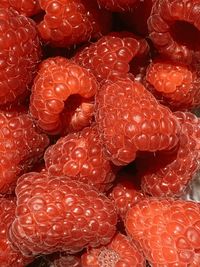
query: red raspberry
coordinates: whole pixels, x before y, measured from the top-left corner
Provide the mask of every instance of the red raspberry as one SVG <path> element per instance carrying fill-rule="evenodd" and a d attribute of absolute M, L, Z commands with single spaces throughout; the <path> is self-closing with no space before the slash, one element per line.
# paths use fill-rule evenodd
<path fill-rule="evenodd" d="M 57 143 L 49 147 L 46 151 L 44 157 L 46 168 L 50 175 L 56 175 L 61 176 L 63 175 L 74 178 L 77 180 L 94 185 L 98 189 L 102 191 L 109 187 L 115 176 L 112 163 L 104 158 L 103 155 L 102 147 L 99 141 L 98 133 L 96 127 L 92 127 L 90 128 L 86 128 L 81 132 L 68 134 L 68 135 L 58 140 Z"/>
<path fill-rule="evenodd" d="M 144 196 L 143 194 L 137 187 L 134 183 L 134 179 L 137 178 L 132 175 L 126 173 L 122 173 L 118 178 L 110 194 L 109 193 L 109 198 L 113 200 L 115 204 L 118 215 L 123 219 L 124 219 L 127 212 L 130 207 L 145 197 Z"/>
<path fill-rule="evenodd" d="M 151 40 L 160 53 L 165 55 L 171 59 L 175 61 L 190 63 L 194 60 L 195 61 L 200 61 L 200 32 L 199 34 L 200 27 L 199 20 L 200 0 L 194 0 L 190 1 L 186 0 L 157 0 L 154 5 L 150 16 L 148 20 L 148 26 Z"/>
<path fill-rule="evenodd" d="M 187 186 L 194 176 L 198 169 L 198 162 L 200 154 L 200 147 L 199 143 L 200 131 L 200 120 L 194 115 L 190 113 L 177 112 L 176 115 L 178 119 L 180 118 L 181 127 L 180 140 L 179 144 L 177 148 L 171 151 L 167 151 L 158 153 L 146 158 L 146 160 L 142 159 L 139 165 L 139 170 L 141 170 L 142 184 L 142 188 L 144 192 L 153 196 L 178 196 L 183 195 L 187 188 Z"/>
<path fill-rule="evenodd" d="M 146 199 L 139 202 L 130 209 L 127 213 L 125 223 L 127 231 L 131 238 L 140 244 L 141 247 L 146 258 L 152 266 L 177 266 L 181 267 L 192 266 L 195 258 L 199 257 L 200 245 L 200 207 L 199 203 L 180 200 L 149 198 L 151 199 Z"/>
<path fill-rule="evenodd" d="M 153 96 L 144 88 L 142 84 L 125 79 L 114 82 L 109 81 L 105 83 L 97 94 L 96 99 L 96 119 L 100 136 L 100 139 L 104 146 L 105 152 L 108 159 L 112 160 L 115 165 L 125 165 L 134 160 L 138 151 L 149 151 L 153 152 L 159 150 L 170 149 L 176 145 L 178 141 L 179 125 L 176 118 L 172 114 L 169 109 L 159 104 Z"/>
<path fill-rule="evenodd" d="M 48 263 L 50 263 L 50 266 L 53 267 L 82 267 L 81 263 L 81 259 L 79 255 L 75 254 L 76 255 L 72 255 L 64 253 L 56 253 L 56 254 L 49 257 L 48 258 Z"/>
<path fill-rule="evenodd" d="M 21 253 L 21 252 L 14 250 L 11 243 L 9 239 L 9 228 L 15 216 L 15 210 L 16 206 L 15 201 L 11 199 L 1 198 L 0 199 L 0 250 L 0 262 L 2 267 L 23 267 L 27 264 L 31 262 L 32 262 L 33 259 L 29 257 L 24 257 Z"/>
<path fill-rule="evenodd" d="M 146 76 L 147 86 L 150 91 L 159 99 L 162 99 L 162 101 L 174 109 L 189 109 L 200 106 L 200 92 L 199 88 L 200 82 L 199 78 L 200 74 L 199 67 L 191 66 L 189 67 L 185 65 L 164 60 L 160 59 L 162 60 L 157 60 L 152 62 L 149 66 L 147 70 Z"/>
<path fill-rule="evenodd" d="M 106 267 L 113 266 L 111 267 L 125 266 L 144 267 L 146 266 L 145 261 L 143 254 L 139 251 L 137 247 L 134 243 L 130 241 L 128 237 L 119 233 L 117 233 L 110 243 L 106 246 L 95 249 L 92 249 L 84 253 L 81 258 L 82 260 L 82 266 L 85 267 Z"/>
<path fill-rule="evenodd" d="M 149 49 L 147 42 L 143 39 L 139 39 L 131 33 L 123 32 L 118 33 L 113 33 L 109 35 L 103 37 L 96 42 L 84 48 L 74 56 L 73 60 L 78 64 L 86 68 L 91 70 L 99 81 L 110 79 L 114 77 L 122 77 L 126 76 L 130 69 L 129 63 L 136 57 L 140 57 L 147 54 Z"/>
<path fill-rule="evenodd" d="M 69 1 L 65 0 L 39 0 L 40 6 L 45 12 L 44 19 L 38 24 L 38 29 L 43 40 L 55 46 L 60 47 L 64 47 L 81 43 L 87 41 L 89 41 L 91 37 L 99 37 L 103 34 L 109 32 L 111 25 L 112 16 L 108 11 L 103 11 L 99 9 L 97 4 L 95 1 L 85 0 L 73 0 Z"/>
<path fill-rule="evenodd" d="M 94 119 L 94 98 L 88 99 L 82 97 L 77 95 L 72 95 L 65 103 L 65 107 L 62 113 L 61 114 L 61 118 L 63 129 L 62 133 L 60 134 L 65 135 L 71 132 L 76 132 L 81 130 L 85 127 L 90 125 Z"/>
<path fill-rule="evenodd" d="M 33 165 L 42 155 L 45 149 L 49 143 L 48 137 L 46 135 L 39 133 L 35 125 L 29 115 L 25 114 L 26 113 L 19 114 L 16 112 L 0 112 L 0 153 L 1 157 L 0 164 L 0 194 L 11 192 L 13 190 L 18 176 L 23 173 Z"/>
<path fill-rule="evenodd" d="M 20 14 L 16 11 L 12 9 L 8 9 L 0 8 L 0 16 L 1 20 L 0 35 L 1 36 L 0 43 L 0 105 L 15 101 L 18 97 L 28 92 L 28 88 L 30 85 L 37 70 L 37 66 L 39 61 L 41 57 L 41 53 L 40 44 L 36 28 L 34 22 L 30 19 Z"/>
<path fill-rule="evenodd" d="M 69 96 L 74 94 L 78 94 L 83 97 L 88 98 L 93 97 L 99 87 L 95 78 L 91 72 L 79 66 L 71 61 L 61 57 L 56 57 L 54 58 L 49 58 L 45 60 L 41 63 L 40 68 L 36 77 L 33 84 L 30 106 L 30 111 L 32 115 L 36 120 L 40 128 L 41 128 L 50 134 L 57 134 L 63 130 L 63 127 L 61 119 L 62 117 L 62 112 L 64 111 L 65 103 Z"/>
<path fill-rule="evenodd" d="M 113 12 L 122 12 L 131 10 L 134 7 L 137 0 L 97 0 L 98 3 L 101 8 L 105 8 Z"/>
<path fill-rule="evenodd" d="M 29 17 L 39 13 L 41 10 L 38 0 L 5 0 L 1 0 L 0 5 L 0 7 L 7 8 L 11 7 L 19 12 L 19 13 Z"/>
<path fill-rule="evenodd" d="M 10 234 L 11 239 L 15 246 L 17 246 L 24 255 L 36 255 L 42 253 L 47 254 L 59 251 L 63 251 L 73 253 L 77 252 L 88 246 L 95 247 L 109 243 L 115 232 L 116 228 L 117 216 L 112 202 L 104 195 L 99 193 L 92 187 L 78 181 L 73 181 L 69 178 L 65 177 L 50 177 L 46 174 L 34 173 L 27 173 L 19 178 L 16 189 L 17 201 L 16 218 L 12 224 Z"/>

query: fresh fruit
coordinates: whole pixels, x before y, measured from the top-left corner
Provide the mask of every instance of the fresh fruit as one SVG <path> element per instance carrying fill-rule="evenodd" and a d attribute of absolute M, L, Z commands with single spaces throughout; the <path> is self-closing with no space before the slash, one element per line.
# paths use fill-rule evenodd
<path fill-rule="evenodd" d="M 179 123 L 170 110 L 158 103 L 151 93 L 146 90 L 142 84 L 133 81 L 129 79 L 120 79 L 114 82 L 111 81 L 105 82 L 99 91 L 96 96 L 96 120 L 101 141 L 103 145 L 106 156 L 109 159 L 116 165 L 125 165 L 134 160 L 139 151 L 149 151 L 153 152 L 166 149 L 169 150 L 177 144 L 179 131 Z"/>
<path fill-rule="evenodd" d="M 84 0 L 73 0 L 69 1 L 65 0 L 39 0 L 40 6 L 44 10 L 45 14 L 43 19 L 38 25 L 38 29 L 42 39 L 46 42 L 54 46 L 61 47 L 65 47 L 78 44 L 84 42 L 89 41 L 92 37 L 97 38 L 106 33 L 109 32 L 112 22 L 112 18 L 111 14 L 107 11 L 99 10 L 98 6 L 96 1 Z"/>
<path fill-rule="evenodd" d="M 0 5 L 0 7 L 6 8 L 10 8 L 10 7 L 18 11 L 19 13 L 29 17 L 39 13 L 40 11 L 41 13 L 41 9 L 39 4 L 39 0 L 5 0 L 1 0 Z"/>
<path fill-rule="evenodd" d="M 62 176 L 63 175 L 70 177 L 79 181 L 93 185 L 98 189 L 102 191 L 109 188 L 111 184 L 115 178 L 116 167 L 109 161 L 104 158 L 101 143 L 99 142 L 99 138 L 97 130 L 95 126 L 84 129 L 80 132 L 68 134 L 68 135 L 58 140 L 57 143 L 49 147 L 46 151 L 44 157 L 46 168 L 49 174 L 52 175 Z"/>
<path fill-rule="evenodd" d="M 50 265 L 52 267 L 82 267 L 81 262 L 81 257 L 78 255 L 77 254 L 73 255 L 67 254 L 63 252 L 64 253 L 56 253 L 52 255 L 48 256 L 47 257 L 47 261 Z"/>
<path fill-rule="evenodd" d="M 91 98 L 96 92 L 98 88 L 98 84 L 94 76 L 91 72 L 67 59 L 62 57 L 57 57 L 53 58 L 49 58 L 43 61 L 40 66 L 38 73 L 34 81 L 34 85 L 33 85 L 30 103 L 30 111 L 33 117 L 36 121 L 40 128 L 50 134 L 59 134 L 63 129 L 63 121 L 61 121 L 62 113 L 65 107 L 65 101 L 72 95 L 77 94 L 85 98 Z"/>
<path fill-rule="evenodd" d="M 117 212 L 119 216 L 123 219 L 124 219 L 127 212 L 130 207 L 135 204 L 139 201 L 144 198 L 144 195 L 141 190 L 138 189 L 134 182 L 134 180 L 137 178 L 133 176 L 135 175 L 131 175 L 125 172 L 124 173 L 122 172 L 116 180 L 113 188 L 109 195 L 109 198 L 112 199 L 116 207 Z"/>
<path fill-rule="evenodd" d="M 199 138 L 200 134 L 200 121 L 194 114 L 187 112 L 176 112 L 175 115 L 180 121 L 181 127 L 179 144 L 175 148 L 170 151 L 163 151 L 149 155 L 138 160 L 138 170 L 140 178 L 142 181 L 141 185 L 143 192 L 152 196 L 166 197 L 167 196 L 180 196 L 184 194 L 186 190 L 188 185 L 192 180 L 195 175 L 199 169 L 198 164 L 200 152 Z"/>
<path fill-rule="evenodd" d="M 160 60 L 155 60 L 148 66 L 146 74 L 146 85 L 149 90 L 161 101 L 175 110 L 181 110 L 191 109 L 199 106 L 200 104 L 199 75 L 200 71 L 198 66 L 187 66 L 183 64 L 170 62 L 170 61 L 159 59 Z"/>
<path fill-rule="evenodd" d="M 113 32 L 108 35 L 101 38 L 98 41 L 87 46 L 78 52 L 76 54 L 73 59 L 76 63 L 92 71 L 97 79 L 99 81 L 121 77 L 126 77 L 130 69 L 129 63 L 135 59 L 135 58 L 142 57 L 148 54 L 149 48 L 147 42 L 143 39 L 138 38 L 134 34 L 126 32 Z"/>
<path fill-rule="evenodd" d="M 137 0 L 97 0 L 98 4 L 99 4 L 100 8 L 104 8 L 109 10 L 113 12 L 123 12 L 131 10 L 134 7 Z"/>
<path fill-rule="evenodd" d="M 0 34 L 1 38 L 0 39 L 0 105 L 9 103 L 14 102 L 17 98 L 26 96 L 28 93 L 28 88 L 30 88 L 32 81 L 36 73 L 38 64 L 41 58 L 41 50 L 40 43 L 35 23 L 30 19 L 20 14 L 13 9 L 0 8 L 0 17 L 1 21 Z"/>
<path fill-rule="evenodd" d="M 63 251 L 73 253 L 80 251 L 85 247 L 95 247 L 109 243 L 115 232 L 115 227 L 117 220 L 116 212 L 112 203 L 106 196 L 97 192 L 93 187 L 66 177 L 51 177 L 46 174 L 32 173 L 25 174 L 19 178 L 16 188 L 17 204 L 16 213 L 16 217 L 10 229 L 10 237 L 14 245 L 25 255 L 30 255 L 47 254 L 59 251 Z"/>
<path fill-rule="evenodd" d="M 1 154 L 0 163 L 0 194 L 10 193 L 14 190 L 17 178 L 23 173 L 32 167 L 43 155 L 44 150 L 48 146 L 49 142 L 48 138 L 45 134 L 41 134 L 28 114 L 24 112 L 21 113 L 17 112 L 0 112 L 0 156 Z"/>
<path fill-rule="evenodd" d="M 130 241 L 128 237 L 119 233 L 117 233 L 109 244 L 106 246 L 101 247 L 92 249 L 84 253 L 81 258 L 81 262 L 83 267 L 102 267 L 113 266 L 111 267 L 125 266 L 144 267 L 146 266 L 144 256 L 134 243 Z"/>
<path fill-rule="evenodd" d="M 140 201 L 128 210 L 125 222 L 126 228 L 129 235 L 132 239 L 138 242 L 146 258 L 149 262 L 151 266 L 159 267 L 170 266 L 177 266 L 182 267 L 193 266 L 194 260 L 199 258 L 200 246 L 200 207 L 199 203 L 181 200 L 167 199 L 149 198 Z"/>
<path fill-rule="evenodd" d="M 192 62 L 199 62 L 200 58 L 200 26 L 199 22 L 200 6 L 200 0 L 193 1 L 181 0 L 157 0 L 154 4 L 148 21 L 149 35 L 154 45 L 158 50 L 162 54 L 166 56 L 176 62 L 186 63 L 189 64 Z"/>
<path fill-rule="evenodd" d="M 27 264 L 33 261 L 33 258 L 23 256 L 20 251 L 14 249 L 9 239 L 9 228 L 15 216 L 15 212 L 16 204 L 14 199 L 12 199 L 0 198 L 0 263 L 2 267 L 23 267 Z"/>

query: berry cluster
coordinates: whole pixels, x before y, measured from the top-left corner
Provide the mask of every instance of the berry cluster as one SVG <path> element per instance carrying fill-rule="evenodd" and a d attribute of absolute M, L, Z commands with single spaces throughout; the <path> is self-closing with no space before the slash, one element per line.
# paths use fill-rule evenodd
<path fill-rule="evenodd" d="M 200 107 L 200 0 L 5 0 L 0 0 L 0 238 L 0 267 L 200 267 L 200 206 L 196 187 L 200 168 L 200 119 L 197 114 Z"/>

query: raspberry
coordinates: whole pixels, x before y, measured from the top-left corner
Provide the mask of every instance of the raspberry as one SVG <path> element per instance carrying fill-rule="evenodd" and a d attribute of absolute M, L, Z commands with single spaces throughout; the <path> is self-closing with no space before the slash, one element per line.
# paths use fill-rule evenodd
<path fill-rule="evenodd" d="M 178 141 L 179 125 L 176 118 L 172 114 L 169 109 L 159 104 L 153 96 L 144 88 L 142 84 L 126 79 L 122 79 L 114 82 L 108 81 L 102 86 L 96 97 L 96 119 L 100 136 L 100 139 L 103 144 L 107 159 L 111 159 L 115 165 L 126 165 L 135 159 L 138 151 L 149 151 L 153 152 L 159 150 L 169 149 L 175 146 Z"/>
<path fill-rule="evenodd" d="M 68 134 L 68 135 L 58 140 L 57 143 L 49 147 L 46 151 L 44 157 L 46 168 L 49 174 L 61 176 L 64 175 L 86 183 L 92 184 L 98 189 L 102 191 L 109 187 L 112 182 L 115 178 L 114 167 L 110 162 L 103 157 L 102 147 L 99 141 L 98 133 L 96 127 L 89 128 L 85 128 L 82 132 Z"/>
<path fill-rule="evenodd" d="M 131 10 L 134 7 L 137 0 L 97 0 L 98 3 L 101 8 L 104 8 L 109 10 L 113 12 L 122 12 Z"/>
<path fill-rule="evenodd" d="M 30 106 L 30 111 L 32 115 L 36 120 L 39 127 L 50 134 L 57 134 L 63 130 L 62 120 L 61 122 L 62 112 L 64 111 L 65 103 L 64 103 L 70 95 L 77 94 L 85 98 L 89 98 L 93 96 L 96 92 L 98 88 L 98 85 L 96 80 L 92 73 L 85 69 L 79 66 L 71 61 L 61 57 L 56 57 L 54 58 L 49 58 L 45 60 L 41 63 L 40 68 L 36 77 L 33 84 Z"/>
<path fill-rule="evenodd" d="M 183 195 L 187 188 L 187 186 L 194 176 L 198 169 L 198 163 L 200 152 L 199 140 L 200 132 L 200 120 L 194 115 L 190 113 L 177 112 L 175 114 L 180 121 L 181 125 L 180 141 L 178 147 L 171 151 L 156 153 L 150 157 L 148 156 L 146 161 L 142 159 L 139 166 L 139 170 L 142 170 L 140 174 L 142 178 L 142 188 L 144 192 L 153 196 L 160 196 L 164 197 L 169 196 L 178 196 Z"/>
<path fill-rule="evenodd" d="M 127 212 L 130 207 L 135 204 L 139 201 L 144 198 L 144 196 L 142 192 L 137 187 L 134 183 L 134 176 L 126 173 L 122 173 L 118 178 L 112 190 L 109 195 L 109 198 L 113 200 L 115 204 L 118 215 L 123 219 L 124 219 Z"/>
<path fill-rule="evenodd" d="M 139 243 L 146 258 L 152 266 L 181 266 L 179 267 L 193 266 L 194 260 L 199 256 L 200 242 L 200 207 L 198 203 L 180 200 L 151 198 L 142 200 L 132 207 L 127 213 L 125 223 L 127 232 L 132 239 Z"/>
<path fill-rule="evenodd" d="M 41 57 L 41 51 L 40 44 L 35 24 L 32 20 L 20 14 L 16 11 L 12 9 L 8 9 L 0 8 L 0 37 L 1 35 L 0 44 L 0 105 L 15 101 L 19 96 L 26 95 L 28 91 L 27 89 L 31 84 L 37 70 L 37 66 L 39 61 Z"/>
<path fill-rule="evenodd" d="M 69 1 L 65 0 L 39 0 L 40 6 L 45 12 L 44 19 L 38 24 L 38 29 L 43 40 L 55 46 L 60 47 L 64 47 L 81 43 L 87 41 L 92 37 L 96 38 L 108 32 L 111 26 L 111 22 L 112 18 L 110 13 L 106 11 L 99 10 L 97 3 L 95 1 L 85 0 L 73 0 Z"/>
<path fill-rule="evenodd" d="M 143 39 L 139 39 L 131 33 L 123 32 L 118 33 L 111 33 L 110 35 L 104 36 L 96 42 L 90 45 L 85 47 L 79 52 L 74 56 L 73 60 L 78 64 L 88 69 L 92 70 L 98 81 L 110 79 L 114 77 L 125 77 L 130 69 L 129 63 L 136 57 L 140 57 L 147 54 L 149 49 L 147 42 Z"/>
<path fill-rule="evenodd" d="M 38 130 L 29 115 L 25 114 L 26 113 L 17 114 L 17 112 L 0 112 L 0 152 L 1 156 L 0 165 L 0 194 L 4 194 L 10 192 L 13 190 L 17 179 L 19 175 L 23 173 L 33 165 L 42 156 L 45 149 L 48 145 L 49 141 L 47 136 L 38 132 Z"/>
<path fill-rule="evenodd" d="M 46 174 L 34 173 L 27 173 L 20 177 L 17 184 L 16 189 L 17 200 L 16 217 L 10 228 L 10 237 L 14 245 L 25 255 L 47 254 L 59 251 L 63 251 L 71 253 L 77 252 L 88 246 L 95 247 L 109 243 L 115 232 L 115 227 L 117 220 L 117 216 L 112 202 L 104 195 L 99 193 L 92 187 L 78 181 L 73 181 L 69 178 L 65 177 L 50 177 Z"/>
<path fill-rule="evenodd" d="M 106 246 L 95 249 L 92 249 L 83 254 L 81 258 L 82 260 L 82 266 L 85 267 L 106 267 L 113 266 L 111 267 L 124 266 L 144 267 L 146 266 L 145 261 L 143 254 L 139 251 L 136 245 L 127 238 L 127 236 L 117 233 L 110 243 Z"/>
<path fill-rule="evenodd" d="M 14 199 L 12 199 L 0 198 L 0 239 L 1 237 L 0 246 L 0 262 L 2 267 L 11 267 L 9 266 L 18 267 L 23 267 L 27 264 L 31 262 L 32 262 L 33 259 L 29 257 L 24 257 L 21 253 L 21 252 L 14 250 L 11 243 L 9 239 L 9 228 L 15 216 L 15 211 L 16 205 Z"/>
<path fill-rule="evenodd" d="M 165 55 L 172 60 L 180 62 L 189 64 L 193 61 L 199 62 L 200 58 L 200 26 L 198 21 L 199 17 L 200 1 L 198 0 L 193 1 L 183 0 L 159 0 L 155 1 L 151 14 L 148 20 L 149 35 L 154 45 L 160 53 Z"/>
<path fill-rule="evenodd" d="M 39 13 L 41 11 L 40 6 L 38 0 L 5 0 L 1 0 L 0 5 L 0 9 L 1 7 L 5 8 L 9 8 L 11 7 L 19 12 L 19 13 L 29 17 Z"/>
<path fill-rule="evenodd" d="M 164 60 L 155 60 L 148 66 L 146 75 L 147 87 L 158 99 L 162 99 L 162 101 L 174 109 L 191 109 L 200 105 L 200 98 L 199 83 L 200 85 L 199 76 L 199 67 L 191 66 L 189 67 L 185 65 Z"/>
<path fill-rule="evenodd" d="M 51 267 L 82 267 L 81 263 L 81 259 L 79 255 L 72 255 L 64 253 L 56 253 L 55 255 L 53 254 L 52 256 L 48 257 L 48 262 L 49 262 Z"/>

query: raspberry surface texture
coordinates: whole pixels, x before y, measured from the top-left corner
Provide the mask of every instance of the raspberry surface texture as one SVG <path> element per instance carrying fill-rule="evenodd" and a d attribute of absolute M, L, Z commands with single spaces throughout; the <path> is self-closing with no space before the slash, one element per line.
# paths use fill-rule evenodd
<path fill-rule="evenodd" d="M 54 175 L 65 175 L 74 179 L 96 186 L 94 187 L 100 190 L 103 190 L 109 187 L 115 178 L 115 168 L 111 162 L 104 158 L 103 151 L 99 138 L 98 132 L 95 126 L 83 129 L 81 132 L 68 134 L 68 135 L 58 140 L 57 143 L 49 147 L 46 151 L 44 157 L 46 168 L 49 174 Z"/>
<path fill-rule="evenodd" d="M 51 177 L 46 174 L 34 173 L 27 173 L 20 177 L 17 184 L 16 189 L 17 200 L 16 217 L 12 224 L 10 231 L 10 237 L 15 246 L 25 255 L 48 254 L 59 251 L 63 251 L 73 253 L 80 251 L 85 247 L 95 247 L 109 243 L 115 232 L 115 227 L 117 220 L 116 212 L 112 203 L 106 196 L 97 192 L 93 187 L 66 177 Z"/>
<path fill-rule="evenodd" d="M 138 151 L 149 151 L 154 152 L 158 150 L 170 149 L 175 146 L 178 141 L 179 128 L 179 124 L 177 120 L 170 111 L 170 110 L 165 107 L 160 105 L 153 96 L 146 90 L 142 84 L 133 81 L 129 79 L 120 79 L 114 82 L 109 81 L 104 84 L 96 96 L 96 119 L 101 141 L 104 146 L 106 156 L 117 165 L 125 165 L 134 160 Z"/>
<path fill-rule="evenodd" d="M 0 33 L 1 37 L 0 42 L 0 105 L 1 105 L 13 102 L 18 98 L 28 94 L 28 89 L 31 85 L 33 79 L 36 73 L 38 64 L 41 58 L 41 50 L 40 43 L 35 23 L 30 19 L 20 14 L 13 9 L 0 8 L 0 14 L 1 22 Z"/>
<path fill-rule="evenodd" d="M 49 141 L 48 137 L 44 134 L 40 133 L 29 115 L 25 113 L 11 112 L 0 112 L 0 153 L 1 157 L 0 166 L 0 194 L 8 193 L 13 191 L 15 187 L 16 181 L 20 174 L 24 173 L 34 165 L 43 155 L 45 148 L 49 145 Z"/>
<path fill-rule="evenodd" d="M 72 95 L 77 94 L 85 98 L 91 98 L 96 92 L 98 88 L 98 84 L 94 76 L 91 72 L 67 59 L 62 57 L 56 57 L 54 58 L 49 58 L 41 63 L 38 73 L 34 81 L 32 91 L 30 107 L 30 111 L 32 115 L 35 119 L 40 128 L 50 134 L 57 134 L 63 130 L 63 123 L 61 120 L 61 115 L 64 111 L 65 105 L 65 101 Z"/>
<path fill-rule="evenodd" d="M 138 1 L 136 0 L 97 0 L 98 3 L 101 8 L 104 8 L 109 10 L 113 12 L 121 12 L 128 11 L 136 5 L 134 4 Z"/>
<path fill-rule="evenodd" d="M 107 246 L 101 247 L 96 249 L 92 249 L 82 255 L 81 259 L 82 265 L 84 267 L 108 267 L 110 266 L 115 267 L 122 266 L 126 266 L 145 267 L 146 265 L 145 260 L 143 254 L 139 250 L 136 245 L 132 242 L 130 240 L 127 236 L 117 233 L 112 240 Z"/>
<path fill-rule="evenodd" d="M 193 266 L 194 262 L 199 258 L 200 238 L 200 232 L 199 228 L 200 222 L 200 208 L 199 203 L 190 202 L 181 200 L 165 199 L 150 198 L 141 201 L 131 208 L 127 213 L 125 222 L 127 231 L 130 237 L 139 243 L 146 258 L 152 266 L 160 267 L 169 266 L 178 266 L 182 267 Z"/>

